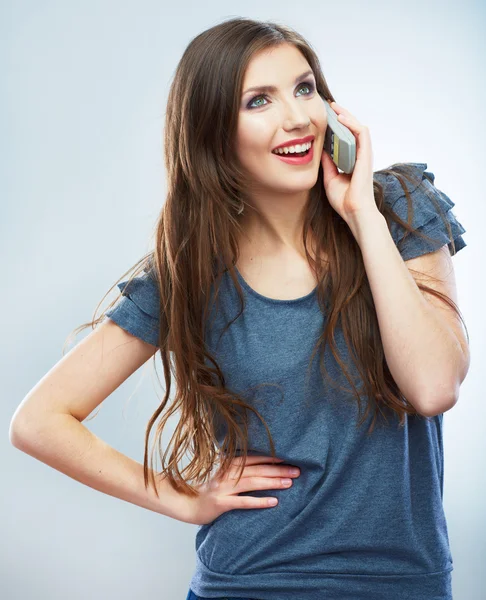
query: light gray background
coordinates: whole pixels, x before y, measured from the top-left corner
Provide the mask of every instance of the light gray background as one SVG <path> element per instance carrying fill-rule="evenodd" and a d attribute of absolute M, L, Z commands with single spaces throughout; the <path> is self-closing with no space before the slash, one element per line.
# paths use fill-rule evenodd
<path fill-rule="evenodd" d="M 318 52 L 330 88 L 337 100 L 371 128 L 376 170 L 398 161 L 426 162 L 439 187 L 456 203 L 455 213 L 466 229 L 467 247 L 453 259 L 461 308 L 471 335 L 471 366 L 457 405 L 445 415 L 445 484 L 444 501 L 454 562 L 453 581 L 454 600 L 481 600 L 485 587 L 485 437 L 483 285 L 485 202 L 482 184 L 485 171 L 484 135 L 485 129 L 485 7 L 480 1 L 366 2 L 308 0 L 304 4 L 269 1 L 258 3 L 238 2 L 84 1 L 3 1 L 0 5 L 1 90 L 0 235 L 3 283 L 1 363 L 4 399 L 0 403 L 2 466 L 0 573 L 0 596 L 5 599 L 92 600 L 147 598 L 185 600 L 195 561 L 194 539 L 196 528 L 92 490 L 12 447 L 7 434 L 11 417 L 26 394 L 61 357 L 62 346 L 70 330 L 91 319 L 97 303 L 122 273 L 149 249 L 149 241 L 165 192 L 162 156 L 162 130 L 167 93 L 176 65 L 192 36 L 228 17 L 241 16 L 282 21 L 304 34 Z M 117 449 L 142 462 L 145 425 L 156 406 L 161 389 L 149 362 L 104 402 L 97 418 L 84 424 Z"/>

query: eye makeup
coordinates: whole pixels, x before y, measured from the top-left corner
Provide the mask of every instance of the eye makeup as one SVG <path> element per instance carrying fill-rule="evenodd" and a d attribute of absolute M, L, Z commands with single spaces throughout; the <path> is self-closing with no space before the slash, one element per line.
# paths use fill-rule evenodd
<path fill-rule="evenodd" d="M 313 82 L 309 81 L 305 81 L 298 84 L 297 90 L 303 87 L 305 87 L 309 88 L 309 93 L 304 95 L 312 95 L 312 94 L 315 90 L 315 86 Z M 246 108 L 250 110 L 254 109 L 255 108 L 261 108 L 259 107 L 264 106 L 266 105 L 254 106 L 250 106 L 254 103 L 253 102 L 261 98 L 267 98 L 267 94 L 261 94 L 257 96 L 255 96 L 247 103 Z"/>

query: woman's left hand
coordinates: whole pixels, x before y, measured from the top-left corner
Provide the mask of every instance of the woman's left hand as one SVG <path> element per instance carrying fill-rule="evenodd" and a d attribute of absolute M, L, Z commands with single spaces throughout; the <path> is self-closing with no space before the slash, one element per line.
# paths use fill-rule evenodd
<path fill-rule="evenodd" d="M 327 152 L 322 151 L 321 163 L 323 167 L 323 175 L 325 191 L 330 204 L 347 223 L 356 220 L 361 214 L 379 212 L 375 201 L 373 189 L 373 161 L 371 139 L 368 127 L 362 124 L 347 110 L 334 102 L 329 105 L 337 113 L 339 122 L 346 126 L 352 132 L 356 139 L 356 160 L 354 169 L 351 174 L 340 173 L 338 169 Z"/>

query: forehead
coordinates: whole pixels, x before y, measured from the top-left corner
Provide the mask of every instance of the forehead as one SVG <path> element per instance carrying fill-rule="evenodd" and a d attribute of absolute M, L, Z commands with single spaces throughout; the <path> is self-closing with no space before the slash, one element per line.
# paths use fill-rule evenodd
<path fill-rule="evenodd" d="M 301 52 L 294 46 L 290 44 L 282 44 L 282 45 L 263 50 L 255 54 L 248 65 L 243 80 L 243 91 L 252 86 L 270 86 L 270 89 L 275 86 L 291 84 L 298 75 L 311 69 L 309 64 Z"/>

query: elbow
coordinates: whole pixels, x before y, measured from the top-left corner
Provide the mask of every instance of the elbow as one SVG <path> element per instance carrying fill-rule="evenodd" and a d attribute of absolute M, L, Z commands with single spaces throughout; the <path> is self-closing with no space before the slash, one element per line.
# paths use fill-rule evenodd
<path fill-rule="evenodd" d="M 431 387 L 430 379 L 427 378 L 418 388 L 414 389 L 413 398 L 410 402 L 415 408 L 419 414 L 425 417 L 433 417 L 448 411 L 455 406 L 459 398 L 460 387 L 466 376 L 469 368 L 470 360 L 469 350 L 464 353 L 464 360 L 459 363 L 459 367 L 455 370 L 454 374 L 449 373 L 448 377 L 442 376 L 439 382 L 435 384 Z"/>
<path fill-rule="evenodd" d="M 12 446 L 17 448 L 21 448 L 23 442 L 22 441 L 24 438 L 24 434 L 22 433 L 22 429 L 19 423 L 13 418 L 10 423 L 9 430 L 9 440 Z"/>
<path fill-rule="evenodd" d="M 416 405 L 415 404 L 418 413 L 425 417 L 433 417 L 446 412 L 453 408 L 457 402 L 459 394 L 457 390 L 455 390 L 449 394 L 442 394 L 429 397 L 427 400 Z"/>
<path fill-rule="evenodd" d="M 29 440 L 32 441 L 32 438 L 36 436 L 32 426 L 33 421 L 32 417 L 25 416 L 24 414 L 17 411 L 12 418 L 9 427 L 9 440 L 12 446 L 24 451 Z"/>

